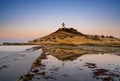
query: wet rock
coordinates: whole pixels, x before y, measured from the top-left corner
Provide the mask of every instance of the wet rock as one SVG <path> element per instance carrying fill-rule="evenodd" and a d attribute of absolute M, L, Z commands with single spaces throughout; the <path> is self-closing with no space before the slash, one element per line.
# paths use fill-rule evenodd
<path fill-rule="evenodd" d="M 97 68 L 96 64 L 94 63 L 85 63 L 87 64 L 83 66 L 88 66 L 88 68 Z"/>
<path fill-rule="evenodd" d="M 39 71 L 40 70 L 36 69 L 32 71 L 35 73 L 38 73 Z"/>
<path fill-rule="evenodd" d="M 29 80 L 31 80 L 34 75 L 30 73 L 29 73 L 27 74 L 26 74 L 24 79 Z"/>
<path fill-rule="evenodd" d="M 94 69 L 93 75 L 94 73 L 93 77 L 97 79 L 98 78 L 102 80 L 103 81 L 120 81 L 118 80 L 113 79 L 116 78 L 120 79 L 119 76 L 120 78 L 120 74 L 118 73 L 116 73 L 112 71 L 105 69 L 96 69 L 95 71 Z"/>
<path fill-rule="evenodd" d="M 7 68 L 9 67 L 7 65 L 3 65 L 0 67 L 0 71 Z"/>
<path fill-rule="evenodd" d="M 106 77 L 108 78 L 103 78 L 103 80 L 101 81 L 110 81 L 111 79 L 111 77 Z"/>
<path fill-rule="evenodd" d="M 46 72 L 42 72 L 39 74 L 45 76 Z"/>
<path fill-rule="evenodd" d="M 102 69 L 97 69 L 95 70 L 97 71 L 93 72 L 95 76 L 106 75 L 107 75 L 108 70 Z"/>
<path fill-rule="evenodd" d="M 9 66 L 5 65 L 2 65 L 2 68 L 7 68 Z"/>

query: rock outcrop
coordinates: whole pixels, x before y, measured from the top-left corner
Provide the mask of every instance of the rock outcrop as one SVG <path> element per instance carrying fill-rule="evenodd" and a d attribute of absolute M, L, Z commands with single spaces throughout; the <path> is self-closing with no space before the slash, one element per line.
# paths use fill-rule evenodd
<path fill-rule="evenodd" d="M 32 41 L 27 42 L 30 44 L 76 44 L 74 45 L 79 44 L 99 44 L 103 45 L 105 44 L 109 45 L 110 44 L 114 45 L 118 44 L 116 45 L 120 44 L 120 38 L 116 38 L 112 36 L 108 36 L 100 35 L 102 36 L 96 35 L 87 35 L 80 32 L 73 28 L 61 27 L 63 28 L 60 28 L 56 31 L 46 36 L 36 39 L 35 39 Z"/>

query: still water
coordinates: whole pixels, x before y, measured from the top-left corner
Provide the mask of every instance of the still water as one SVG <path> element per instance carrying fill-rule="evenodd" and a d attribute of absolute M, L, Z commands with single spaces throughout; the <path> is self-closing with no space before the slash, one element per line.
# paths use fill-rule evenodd
<path fill-rule="evenodd" d="M 120 81 L 120 54 L 119 52 L 115 53 L 107 53 L 101 54 L 103 53 L 93 54 L 82 54 L 81 50 L 73 49 L 63 49 L 55 47 L 54 49 L 52 48 L 51 50 L 50 48 L 46 49 L 42 49 L 34 51 L 26 51 L 24 50 L 33 47 L 31 46 L 25 47 L 27 46 L 19 47 L 20 46 L 11 48 L 10 52 L 9 49 L 5 51 L 0 50 L 0 81 L 17 81 L 15 80 L 22 81 Z M 19 48 L 19 50 L 14 50 L 17 48 Z M 9 47 L 5 47 L 8 48 L 10 48 Z"/>
<path fill-rule="evenodd" d="M 41 51 L 42 50 L 34 51 L 26 51 L 26 49 L 28 49 L 34 46 L 0 46 L 0 81 L 16 81 L 19 77 L 20 76 L 26 73 L 30 67 L 33 61 L 40 55 Z"/>
<path fill-rule="evenodd" d="M 41 54 L 39 58 L 35 59 L 37 60 L 33 62 L 33 63 L 27 74 L 21 76 L 21 79 L 18 81 L 25 81 L 23 80 L 30 81 L 66 81 L 120 81 L 120 54 L 119 52 L 115 53 L 109 53 L 87 54 L 83 54 L 83 51 L 78 49 L 73 49 L 73 47 L 65 48 L 66 49 L 61 48 L 54 46 L 56 47 L 48 47 L 43 49 Z"/>
<path fill-rule="evenodd" d="M 44 81 L 112 81 L 110 80 L 115 81 L 120 81 L 120 56 L 109 54 L 90 54 L 88 55 L 84 55 L 80 57 L 79 57 L 76 59 L 71 61 L 71 60 L 62 61 L 57 59 L 57 58 L 51 55 L 47 55 L 47 57 L 46 59 L 42 59 L 41 61 L 42 65 L 41 66 L 32 68 L 33 70 L 37 69 L 40 71 L 34 75 L 34 78 L 32 78 L 32 81 L 41 81 L 39 80 Z M 97 73 L 98 71 L 98 74 L 95 74 L 95 72 Z M 105 79 L 110 79 L 108 80 L 103 80 Z M 112 80 L 111 78 L 112 76 Z"/>

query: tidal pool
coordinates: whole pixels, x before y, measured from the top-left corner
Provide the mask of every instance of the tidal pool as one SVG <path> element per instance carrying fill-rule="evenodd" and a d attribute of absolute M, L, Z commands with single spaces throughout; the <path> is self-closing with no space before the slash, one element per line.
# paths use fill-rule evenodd
<path fill-rule="evenodd" d="M 34 76 L 33 81 L 39 81 L 40 78 L 41 80 L 42 81 L 99 81 L 103 80 L 104 76 L 106 78 L 110 78 L 109 75 L 110 77 L 109 73 L 105 75 L 104 74 L 100 74 L 100 77 L 99 75 L 97 79 L 97 75 L 94 74 L 94 70 L 101 69 L 110 70 L 107 72 L 111 72 L 113 75 L 115 74 L 116 76 L 112 76 L 111 74 L 111 77 L 114 77 L 113 81 L 120 81 L 120 56 L 113 55 L 109 54 L 91 54 L 89 55 L 84 55 L 80 57 L 79 56 L 76 60 L 70 61 L 71 60 L 65 61 L 61 61 L 59 60 L 55 57 L 51 55 L 47 55 L 47 59 L 42 60 L 42 64 L 45 66 L 41 66 L 43 67 L 39 68 L 39 72 Z M 96 65 L 93 65 L 93 67 L 90 65 L 94 64 Z M 89 65 L 85 65 L 87 64 L 89 63 Z M 103 75 L 103 79 L 102 77 Z M 108 81 L 110 81 L 109 79 Z M 92 67 L 89 67 L 90 66 Z M 97 67 L 94 67 L 95 66 Z"/>
<path fill-rule="evenodd" d="M 30 68 L 33 61 L 39 56 L 40 56 L 41 51 L 42 51 L 41 49 L 36 51 L 26 51 L 26 49 L 28 49 L 34 46 L 0 46 L 0 81 L 16 81 L 19 77 L 20 76 L 26 73 L 27 73 Z"/>
<path fill-rule="evenodd" d="M 120 54 L 119 52 L 115 53 L 107 53 L 101 54 L 103 53 L 93 54 L 82 54 L 84 53 L 80 50 L 74 49 L 62 49 L 55 47 L 54 49 L 46 48 L 48 49 L 43 49 L 43 50 L 40 56 L 31 64 L 31 68 L 29 70 L 25 75 L 21 75 L 21 77 L 17 80 L 20 81 L 120 81 Z"/>
<path fill-rule="evenodd" d="M 58 46 L 52 47 L 54 46 L 46 47 L 48 46 L 41 48 L 41 46 L 34 48 L 34 51 L 29 48 L 32 48 L 34 46 L 4 46 L 0 46 L 0 81 L 120 81 L 120 52 L 108 53 L 98 52 L 99 51 L 99 47 L 96 48 L 96 47 L 92 47 L 92 49 L 88 47 L 83 47 L 86 49 L 84 50 L 80 49 L 76 49 L 79 47 L 67 47 L 69 46 L 63 47 L 56 47 Z M 117 50 L 120 48 L 114 48 L 107 47 L 108 52 L 109 50 L 109 48 L 113 50 Z M 104 48 L 100 47 L 100 50 L 104 51 L 106 48 L 105 46 Z M 95 48 L 95 52 L 97 50 L 97 54 L 92 50 Z M 39 47 L 40 47 L 40 49 L 38 49 Z"/>

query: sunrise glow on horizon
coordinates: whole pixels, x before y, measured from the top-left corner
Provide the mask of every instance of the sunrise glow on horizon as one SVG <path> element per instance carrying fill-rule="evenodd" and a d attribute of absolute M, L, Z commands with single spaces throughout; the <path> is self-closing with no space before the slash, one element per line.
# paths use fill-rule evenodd
<path fill-rule="evenodd" d="M 12 40 L 13 42 L 20 41 L 24 42 L 23 41 L 31 40 L 37 38 L 42 37 L 45 35 L 47 35 L 55 31 L 59 28 L 61 27 L 62 22 L 65 22 L 66 26 L 75 28 L 76 29 L 80 32 L 86 34 L 90 34 L 107 35 L 111 35 L 116 37 L 120 37 L 120 0 L 0 0 L 0 42 L 9 41 L 11 42 Z"/>

